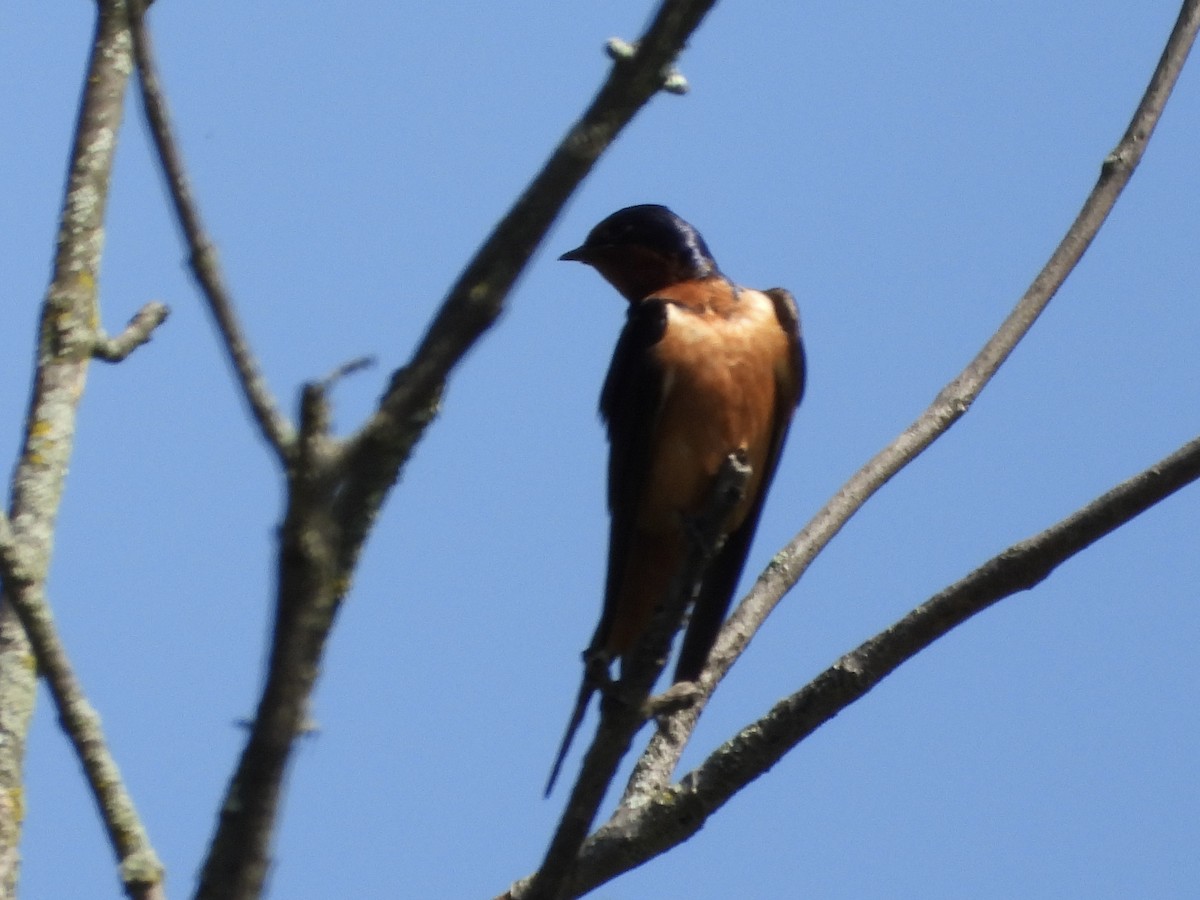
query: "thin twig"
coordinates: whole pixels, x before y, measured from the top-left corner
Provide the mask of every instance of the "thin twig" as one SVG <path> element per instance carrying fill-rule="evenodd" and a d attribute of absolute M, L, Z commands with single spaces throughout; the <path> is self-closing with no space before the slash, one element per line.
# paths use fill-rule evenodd
<path fill-rule="evenodd" d="M 806 737 L 863 696 L 900 665 L 974 615 L 1002 599 L 1035 586 L 1068 559 L 1200 477 L 1200 438 L 1196 438 L 1163 460 L 1126 481 L 1044 531 L 1009 548 L 913 610 L 901 620 L 847 654 L 802 689 L 776 704 L 764 717 L 746 727 L 675 784 L 602 826 L 585 844 L 567 896 L 576 897 L 666 851 L 696 833 L 707 819 L 748 783 L 763 774 Z"/>
<path fill-rule="evenodd" d="M 216 323 L 245 399 L 264 438 L 285 465 L 293 452 L 294 428 L 281 411 L 268 385 L 239 320 L 219 263 L 216 248 L 206 232 L 190 187 L 181 151 L 171 128 L 168 106 L 158 76 L 141 0 L 129 0 L 129 20 L 145 115 L 153 138 L 172 200 L 189 252 L 189 264 Z"/>
<path fill-rule="evenodd" d="M 667 784 L 709 696 L 784 595 L 797 583 L 813 560 L 874 493 L 943 434 L 967 411 L 1073 270 L 1100 229 L 1140 161 L 1194 41 L 1200 20 L 1200 0 L 1186 0 L 1147 88 L 1122 139 L 1104 161 L 1098 181 L 1065 236 L 1009 316 L 967 367 L 943 388 L 929 408 L 900 435 L 861 468 L 774 558 L 730 617 L 717 639 L 703 681 L 705 696 L 692 707 L 679 713 L 653 737 L 637 775 L 639 796 L 645 796 Z"/>
<path fill-rule="evenodd" d="M 377 362 L 376 357 L 367 355 L 350 360 L 338 366 L 322 380 L 323 389 L 327 391 L 331 390 L 342 380 L 349 376 L 372 368 Z"/>
<path fill-rule="evenodd" d="M 98 335 L 95 342 L 93 353 L 96 358 L 109 363 L 117 363 L 123 361 L 135 350 L 149 341 L 154 330 L 165 321 L 169 314 L 169 308 L 159 302 L 149 302 L 136 313 L 122 333 L 115 337 Z"/>

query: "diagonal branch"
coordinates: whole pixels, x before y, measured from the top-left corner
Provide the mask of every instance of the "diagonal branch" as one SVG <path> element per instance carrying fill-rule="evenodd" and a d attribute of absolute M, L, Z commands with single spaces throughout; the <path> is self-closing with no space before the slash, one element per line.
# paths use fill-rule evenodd
<path fill-rule="evenodd" d="M 13 477 L 11 512 L 0 532 L 0 562 L 5 600 L 0 629 L 0 797 L 20 797 L 22 757 L 32 704 L 35 673 L 40 669 L 45 674 L 62 723 L 78 753 L 121 868 L 126 894 L 137 899 L 162 897 L 162 869 L 104 744 L 94 711 L 87 705 L 57 636 L 44 592 L 52 552 L 55 525 L 74 442 L 76 417 L 90 362 L 99 347 L 97 286 L 103 242 L 104 216 L 131 58 L 124 0 L 99 2 L 95 34 L 83 88 L 60 223 L 52 277 L 42 309 L 34 378 L 22 449 Z M 9 802 L 0 804 L 0 894 L 8 898 L 15 893 L 15 842 L 19 834 L 19 811 Z"/>
<path fill-rule="evenodd" d="M 628 809 L 598 830 L 585 844 L 568 897 L 580 895 L 684 841 L 701 828 L 709 816 L 755 778 L 763 774 L 806 737 L 864 695 L 899 666 L 974 615 L 1002 599 L 1037 585 L 1061 564 L 1200 477 L 1200 438 L 1196 438 L 1153 466 L 1132 477 L 1048 529 L 1010 547 L 912 611 L 901 620 L 847 654 L 803 688 L 775 705 L 765 716 L 745 728 L 674 785 L 660 792 L 637 809 Z"/>
<path fill-rule="evenodd" d="M 189 264 L 216 323 L 245 399 L 262 435 L 285 465 L 294 451 L 294 428 L 278 407 L 239 320 L 220 266 L 215 246 L 206 232 L 190 187 L 179 146 L 172 131 L 167 103 L 159 81 L 149 34 L 145 25 L 143 0 L 129 0 L 129 21 L 145 114 L 163 169 L 169 192 L 189 250 Z"/>
<path fill-rule="evenodd" d="M 928 409 L 900 435 L 859 470 L 816 515 L 773 559 L 723 628 L 714 648 L 703 681 L 705 693 L 695 705 L 673 716 L 653 738 L 625 801 L 633 801 L 667 784 L 711 692 L 748 645 L 753 636 L 784 595 L 797 583 L 813 560 L 874 493 L 943 434 L 967 411 L 1073 270 L 1100 229 L 1140 161 L 1193 44 L 1200 21 L 1200 0 L 1186 0 L 1147 88 L 1121 140 L 1103 162 L 1099 179 L 1067 233 L 1008 317 L 968 366 L 942 389 Z"/>
<path fill-rule="evenodd" d="M 62 725 L 77 755 L 111 841 L 120 861 L 120 876 L 128 896 L 137 900 L 152 900 L 163 897 L 163 867 L 152 846 L 105 739 L 99 715 L 87 700 L 58 634 L 42 581 L 27 581 L 27 568 L 16 553 L 0 553 L 0 567 L 9 597 L 19 610 L 22 625 L 33 649 L 39 673 L 49 688 Z"/>
<path fill-rule="evenodd" d="M 669 67 L 716 0 L 663 0 L 633 52 L 613 52 L 614 64 L 609 76 L 587 108 L 519 198 L 499 222 L 454 283 L 410 361 L 396 373 L 375 414 L 351 440 L 346 456 L 347 488 L 340 501 L 345 525 L 344 565 L 352 563 L 384 498 L 416 444 L 438 411 L 441 395 L 450 371 L 498 318 L 511 288 L 565 204 L 613 140 L 657 92 L 678 84 L 680 78 Z"/>

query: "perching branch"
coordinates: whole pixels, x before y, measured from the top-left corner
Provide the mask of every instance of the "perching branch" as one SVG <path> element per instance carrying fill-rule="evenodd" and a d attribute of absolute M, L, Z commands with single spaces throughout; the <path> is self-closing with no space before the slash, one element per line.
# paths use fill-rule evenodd
<path fill-rule="evenodd" d="M 145 114 L 163 169 L 168 188 L 189 252 L 189 265 L 216 323 L 245 399 L 264 439 L 285 464 L 293 451 L 294 428 L 278 407 L 239 320 L 219 263 L 216 248 L 206 232 L 186 174 L 181 151 L 171 129 L 169 110 L 159 81 L 149 34 L 145 26 L 143 0 L 130 0 L 128 15 Z"/>
<path fill-rule="evenodd" d="M 782 597 L 797 583 L 813 560 L 874 493 L 943 434 L 967 411 L 1073 270 L 1100 229 L 1140 161 L 1194 41 L 1200 21 L 1200 0 L 1186 0 L 1147 88 L 1123 137 L 1103 163 L 1099 179 L 1067 233 L 1009 316 L 967 367 L 942 389 L 929 408 L 898 437 L 860 469 L 815 516 L 773 559 L 719 634 L 704 677 L 705 694 L 695 705 L 677 714 L 653 738 L 644 758 L 652 770 L 641 769 L 634 775 L 638 794 L 644 796 L 667 784 L 709 696 Z"/>
<path fill-rule="evenodd" d="M 126 9 L 122 0 L 99 2 L 98 17 L 73 144 L 51 282 L 42 309 L 34 379 L 22 449 L 12 482 L 12 501 L 0 559 L 5 604 L 0 629 L 0 797 L 21 797 L 22 754 L 32 706 L 35 673 L 40 669 L 46 676 L 63 725 L 78 752 L 119 864 L 126 893 L 133 898 L 162 897 L 162 869 L 107 751 L 97 719 L 80 691 L 55 630 L 43 589 L 52 553 L 54 529 L 73 445 L 76 416 L 91 358 L 99 351 L 130 352 L 141 330 L 149 334 L 153 312 L 134 331 L 110 344 L 99 337 L 97 287 L 103 241 L 104 214 L 131 59 Z M 14 896 L 20 809 L 0 803 L 0 896 Z"/>
<path fill-rule="evenodd" d="M 1163 460 L 1121 484 L 1048 529 L 1009 548 L 913 610 L 900 621 L 847 654 L 802 689 L 776 704 L 765 716 L 745 728 L 674 785 L 665 788 L 636 808 L 625 807 L 585 843 L 567 896 L 576 897 L 637 866 L 693 836 L 714 812 L 754 779 L 763 774 L 806 737 L 863 696 L 896 668 L 974 615 L 1002 599 L 1037 585 L 1062 563 L 1200 477 L 1200 438 L 1196 438 Z"/>
<path fill-rule="evenodd" d="M 671 643 L 705 573 L 724 538 L 722 530 L 730 514 L 743 497 L 751 475 L 750 466 L 735 454 L 729 457 L 718 472 L 711 493 L 699 518 L 690 524 L 691 537 L 684 566 L 673 581 L 669 594 L 654 612 L 652 619 L 628 660 L 622 660 L 621 678 L 602 694 L 599 725 L 595 737 L 584 758 L 581 770 L 539 872 L 519 891 L 514 887 L 508 896 L 525 900 L 555 900 L 571 874 L 579 849 L 587 835 L 607 789 L 636 734 L 649 717 L 646 701 L 669 656 Z"/>

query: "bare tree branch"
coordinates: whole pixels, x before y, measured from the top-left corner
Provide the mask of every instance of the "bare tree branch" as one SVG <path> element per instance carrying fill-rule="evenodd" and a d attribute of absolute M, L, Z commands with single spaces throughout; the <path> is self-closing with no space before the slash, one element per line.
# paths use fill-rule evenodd
<path fill-rule="evenodd" d="M 98 17 L 73 145 L 51 283 L 42 310 L 34 380 L 21 454 L 13 476 L 11 510 L 3 541 L 3 581 L 5 606 L 0 627 L 0 796 L 20 797 L 25 735 L 32 710 L 34 678 L 38 667 L 46 674 L 62 723 L 78 751 L 119 863 L 127 895 L 137 898 L 161 897 L 162 866 L 153 851 L 104 744 L 96 718 L 75 681 L 53 625 L 43 591 L 53 545 L 54 529 L 73 444 L 76 416 L 90 362 L 98 347 L 99 312 L 97 298 L 105 206 L 131 59 L 126 9 L 122 0 L 99 2 Z M 0 804 L 0 897 L 14 897 L 20 809 Z"/>
<path fill-rule="evenodd" d="M 144 21 L 145 4 L 140 0 L 129 0 L 129 20 L 145 115 L 162 165 L 169 192 L 189 250 L 189 264 L 216 323 L 245 399 L 262 435 L 285 465 L 293 452 L 294 428 L 278 407 L 238 318 L 232 298 L 226 286 L 214 244 L 206 233 L 188 181 L 181 151 L 171 129 L 169 111 L 157 74 L 150 37 Z"/>
<path fill-rule="evenodd" d="M 1200 477 L 1200 438 L 1196 438 L 1168 457 L 1116 487 L 1050 528 L 1009 548 L 913 610 L 900 621 L 847 654 L 802 689 L 776 704 L 765 716 L 745 728 L 674 785 L 662 790 L 635 809 L 625 808 L 586 842 L 568 896 L 577 897 L 693 836 L 716 810 L 814 731 L 860 698 L 900 665 L 980 611 L 1002 599 L 1037 585 L 1062 563 Z"/>
<path fill-rule="evenodd" d="M 308 384 L 303 392 L 297 453 L 288 473 L 288 505 L 281 531 L 276 614 L 266 682 L 248 740 L 223 802 L 218 827 L 202 870 L 196 897 L 217 900 L 236 900 L 260 897 L 270 862 L 269 851 L 294 740 L 306 730 L 308 700 L 314 688 L 325 643 L 346 588 L 336 571 L 336 548 L 340 531 L 332 515 L 332 468 L 330 464 L 329 407 L 322 384 Z"/>
<path fill-rule="evenodd" d="M 63 728 L 75 749 L 111 841 L 120 861 L 120 876 L 128 896 L 137 900 L 152 900 L 163 897 L 163 867 L 152 846 L 107 745 L 98 715 L 85 696 L 56 630 L 50 606 L 40 581 L 28 581 L 24 573 L 30 571 L 17 554 L 4 554 L 0 559 L 5 584 L 19 609 L 22 624 L 34 651 L 38 669 L 50 689 Z"/>
<path fill-rule="evenodd" d="M 123 361 L 136 349 L 149 341 L 154 330 L 163 323 L 169 314 L 169 309 L 163 304 L 155 301 L 147 304 L 138 311 L 121 334 L 113 339 L 102 334 L 97 335 L 93 351 L 95 357 L 105 362 L 114 363 Z"/>
<path fill-rule="evenodd" d="M 353 438 L 346 452 L 347 487 L 339 501 L 345 526 L 342 566 L 348 567 L 359 550 L 384 498 L 421 435 L 438 412 L 441 394 L 450 371 L 499 316 L 511 288 L 564 205 L 612 141 L 654 95 L 680 79 L 669 67 L 716 0 L 663 0 L 632 55 L 616 53 L 610 75 L 588 107 L 519 198 L 493 230 L 451 288 L 409 363 L 396 372 L 377 412 Z"/>
<path fill-rule="evenodd" d="M 1121 140 L 1104 161 L 1098 181 L 1065 236 L 1012 312 L 967 367 L 943 388 L 929 408 L 899 436 L 860 469 L 815 516 L 773 559 L 727 622 L 717 640 L 703 681 L 705 695 L 693 706 L 675 715 L 653 738 L 623 802 L 633 802 L 666 785 L 710 695 L 786 592 L 797 583 L 813 560 L 874 493 L 944 433 L 967 411 L 1067 278 L 1097 234 L 1140 161 L 1194 41 L 1200 18 L 1200 0 L 1186 0 L 1147 88 Z"/>

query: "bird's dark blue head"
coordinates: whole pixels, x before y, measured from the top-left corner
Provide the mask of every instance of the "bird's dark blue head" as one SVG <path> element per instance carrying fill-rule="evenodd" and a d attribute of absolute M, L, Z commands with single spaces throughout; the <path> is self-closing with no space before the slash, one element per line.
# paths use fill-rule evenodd
<path fill-rule="evenodd" d="M 562 255 L 561 260 L 579 261 L 592 266 L 630 301 L 637 301 L 670 284 L 719 274 L 716 263 L 698 231 L 663 205 L 643 204 L 622 209 L 612 214 L 593 228 L 582 245 Z"/>

